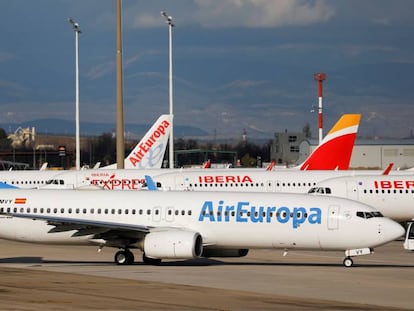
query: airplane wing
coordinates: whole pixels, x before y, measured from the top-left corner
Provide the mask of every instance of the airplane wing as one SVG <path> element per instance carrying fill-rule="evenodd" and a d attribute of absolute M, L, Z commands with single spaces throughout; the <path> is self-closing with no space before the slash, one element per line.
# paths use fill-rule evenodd
<path fill-rule="evenodd" d="M 108 245 L 123 247 L 127 244 L 133 244 L 138 240 L 143 238 L 153 228 L 147 226 L 110 222 L 95 220 L 73 219 L 62 217 L 54 217 L 42 215 L 26 214 L 2 213 L 2 215 L 12 216 L 12 217 L 46 221 L 50 225 L 55 227 L 48 232 L 52 234 L 58 232 L 75 231 L 71 237 L 76 237 L 89 235 L 93 235 L 93 239 L 102 239 L 106 241 Z"/>

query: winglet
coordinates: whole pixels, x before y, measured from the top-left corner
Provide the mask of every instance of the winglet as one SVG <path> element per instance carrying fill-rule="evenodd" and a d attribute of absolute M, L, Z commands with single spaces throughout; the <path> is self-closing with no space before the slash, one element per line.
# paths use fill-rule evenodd
<path fill-rule="evenodd" d="M 152 178 L 148 175 L 143 176 L 145 177 L 146 184 L 149 191 L 156 191 L 158 190 L 156 185 Z"/>
<path fill-rule="evenodd" d="M 354 144 L 356 138 L 361 116 L 360 114 L 344 114 L 338 121 L 324 138 L 321 143 L 312 153 L 305 162 L 300 165 L 300 170 L 332 170 L 336 169 L 341 170 L 347 170 L 349 167 L 351 157 Z"/>
<path fill-rule="evenodd" d="M 272 160 L 270 164 L 267 166 L 266 171 L 272 171 L 275 165 L 276 165 L 276 161 L 274 160 Z"/>

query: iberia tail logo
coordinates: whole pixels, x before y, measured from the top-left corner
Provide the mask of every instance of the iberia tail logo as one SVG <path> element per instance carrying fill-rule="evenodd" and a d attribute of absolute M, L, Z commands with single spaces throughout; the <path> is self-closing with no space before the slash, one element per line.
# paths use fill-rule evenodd
<path fill-rule="evenodd" d="M 361 116 L 360 114 L 344 114 L 338 121 L 324 138 L 321 143 L 312 153 L 304 163 L 300 167 L 301 170 L 347 170 L 349 167 L 351 157 L 354 144 L 356 138 Z"/>

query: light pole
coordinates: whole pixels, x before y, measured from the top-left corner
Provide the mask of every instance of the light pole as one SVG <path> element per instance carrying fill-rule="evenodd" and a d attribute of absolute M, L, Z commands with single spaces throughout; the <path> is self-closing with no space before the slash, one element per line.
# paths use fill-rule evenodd
<path fill-rule="evenodd" d="M 166 11 L 161 11 L 161 15 L 165 18 L 169 28 L 169 111 L 170 115 L 173 115 L 173 97 L 172 68 L 172 27 L 174 27 L 173 20 L 172 22 L 172 17 L 168 15 Z M 169 166 L 170 168 L 174 168 L 174 147 L 173 126 L 173 122 L 172 120 L 170 136 L 169 151 Z"/>
<path fill-rule="evenodd" d="M 81 31 L 79 27 L 79 24 L 75 22 L 71 17 L 68 20 L 73 27 L 75 34 L 75 106 L 76 140 L 76 170 L 80 170 L 80 140 L 79 119 L 79 74 L 78 51 L 78 43 L 79 35 Z"/>

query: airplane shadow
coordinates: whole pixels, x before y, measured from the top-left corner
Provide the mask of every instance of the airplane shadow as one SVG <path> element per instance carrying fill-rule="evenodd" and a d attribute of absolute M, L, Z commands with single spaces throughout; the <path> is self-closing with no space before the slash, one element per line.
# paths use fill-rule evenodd
<path fill-rule="evenodd" d="M 266 266 L 283 267 L 281 266 L 292 267 L 343 267 L 341 259 L 338 257 L 338 263 L 324 263 L 288 262 L 250 262 L 245 261 L 231 262 L 208 258 L 202 258 L 198 259 L 183 260 L 171 261 L 166 261 L 162 262 L 156 267 L 194 267 L 217 266 Z M 41 257 L 11 257 L 9 258 L 0 258 L 0 264 L 36 264 L 40 265 L 45 264 L 85 265 L 111 265 L 111 266 L 115 265 L 113 261 L 96 261 L 74 260 L 46 260 Z M 382 264 L 370 263 L 368 264 L 355 262 L 352 269 L 359 268 L 405 268 L 409 269 L 414 268 L 414 264 Z M 146 266 L 148 265 L 140 261 L 136 261 L 134 264 L 128 266 Z"/>

